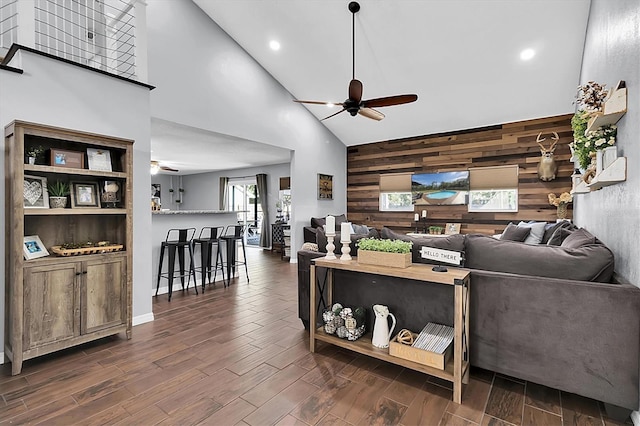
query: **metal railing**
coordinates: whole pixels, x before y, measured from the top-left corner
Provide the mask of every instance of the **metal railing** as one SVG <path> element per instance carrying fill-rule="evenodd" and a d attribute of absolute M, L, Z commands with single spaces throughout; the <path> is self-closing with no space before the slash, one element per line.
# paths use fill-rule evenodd
<path fill-rule="evenodd" d="M 133 79 L 136 75 L 135 38 L 135 10 L 133 6 L 135 0 L 35 0 L 33 13 L 35 37 L 34 48 L 46 53 L 121 76 Z M 18 25 L 22 25 L 29 16 L 21 17 L 17 8 L 17 0 L 3 0 L 0 10 L 0 22 L 8 24 L 0 26 L 0 47 L 7 48 L 14 42 L 25 44 L 16 38 L 19 34 Z"/>

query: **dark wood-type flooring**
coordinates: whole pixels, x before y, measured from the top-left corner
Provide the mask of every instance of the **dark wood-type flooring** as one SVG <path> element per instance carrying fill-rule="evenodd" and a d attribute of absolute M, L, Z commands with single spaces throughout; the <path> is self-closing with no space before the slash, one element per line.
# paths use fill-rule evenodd
<path fill-rule="evenodd" d="M 135 327 L 130 342 L 121 337 L 109 338 L 56 354 L 25 362 L 22 375 L 11 377 L 9 365 L 2 365 L 0 380 L 0 423 L 22 424 L 145 425 L 165 424 L 258 425 L 390 425 L 394 424 L 413 425 L 562 425 L 617 425 L 606 416 L 600 402 L 482 370 L 472 370 L 470 383 L 463 389 L 463 405 L 453 404 L 450 386 L 429 376 L 326 345 L 315 354 L 309 352 L 308 338 L 297 316 L 297 265 L 281 261 L 278 254 L 253 248 L 248 254 L 251 280 L 248 284 L 242 272 L 226 290 L 221 283 L 196 296 L 194 292 L 175 292 L 171 303 L 164 294 L 153 300 L 155 321 Z"/>

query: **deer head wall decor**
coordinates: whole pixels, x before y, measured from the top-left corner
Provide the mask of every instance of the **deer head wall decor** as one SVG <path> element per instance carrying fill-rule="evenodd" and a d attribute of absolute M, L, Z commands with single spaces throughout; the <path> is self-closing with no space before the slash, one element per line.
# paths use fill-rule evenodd
<path fill-rule="evenodd" d="M 550 138 L 554 141 L 548 149 L 543 146 L 542 143 L 546 138 L 541 139 L 542 133 L 539 133 L 536 140 L 541 149 L 541 158 L 537 170 L 539 179 L 543 181 L 550 181 L 556 178 L 558 167 L 554 158 L 554 152 L 559 139 L 557 132 L 553 132 L 554 137 Z"/>

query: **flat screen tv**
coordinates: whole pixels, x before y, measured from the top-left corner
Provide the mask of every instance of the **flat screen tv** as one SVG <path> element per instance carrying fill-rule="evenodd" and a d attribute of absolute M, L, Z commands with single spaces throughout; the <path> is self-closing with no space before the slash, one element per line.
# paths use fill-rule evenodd
<path fill-rule="evenodd" d="M 418 205 L 463 205 L 468 203 L 469 179 L 469 171 L 462 171 L 458 172 L 448 172 L 434 173 L 414 174 L 412 177 L 412 196 L 413 204 Z"/>

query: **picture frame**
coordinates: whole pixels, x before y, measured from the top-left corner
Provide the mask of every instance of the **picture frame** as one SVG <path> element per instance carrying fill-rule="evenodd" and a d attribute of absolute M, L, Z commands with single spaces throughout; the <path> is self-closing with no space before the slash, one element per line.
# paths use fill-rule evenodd
<path fill-rule="evenodd" d="M 455 235 L 460 233 L 461 225 L 461 223 L 446 223 L 445 230 L 445 235 Z"/>
<path fill-rule="evenodd" d="M 51 148 L 50 151 L 50 165 L 57 167 L 71 168 L 84 169 L 84 153 L 77 151 L 73 151 Z"/>
<path fill-rule="evenodd" d="M 87 148 L 88 166 L 89 170 L 99 171 L 103 171 L 112 172 L 111 156 L 109 150 L 92 148 Z"/>
<path fill-rule="evenodd" d="M 23 248 L 23 252 L 25 260 L 30 260 L 38 258 L 43 257 L 49 256 L 49 253 L 37 234 L 32 236 L 24 236 Z"/>
<path fill-rule="evenodd" d="M 332 182 L 333 176 L 325 174 L 318 174 L 318 199 L 327 199 L 329 200 L 333 199 Z"/>
<path fill-rule="evenodd" d="M 71 188 L 71 208 L 101 208 L 98 184 L 95 182 L 70 182 Z"/>
<path fill-rule="evenodd" d="M 47 185 L 47 178 L 38 176 L 24 175 L 23 190 L 23 205 L 25 209 L 38 208 L 42 208 L 49 209 L 49 199 Z"/>

